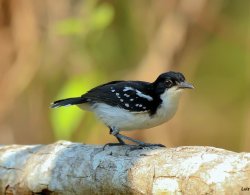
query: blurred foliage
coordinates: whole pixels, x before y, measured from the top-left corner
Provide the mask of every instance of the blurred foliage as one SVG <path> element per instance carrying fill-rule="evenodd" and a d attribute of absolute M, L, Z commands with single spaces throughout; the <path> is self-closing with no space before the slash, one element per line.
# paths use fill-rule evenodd
<path fill-rule="evenodd" d="M 81 18 L 71 18 L 61 21 L 56 24 L 56 31 L 59 35 L 68 36 L 73 36 L 76 41 L 74 46 L 82 52 L 86 52 L 86 47 L 85 43 L 88 36 L 94 33 L 102 32 L 110 25 L 113 20 L 114 16 L 114 9 L 110 4 L 104 3 L 97 5 L 97 1 L 93 1 L 87 6 L 89 10 L 84 7 L 85 11 L 89 13 L 87 17 Z M 69 109 L 61 109 L 52 113 L 51 117 L 54 133 L 57 139 L 70 139 L 72 135 L 76 129 L 79 125 L 83 117 L 84 113 L 74 107 L 70 107 Z M 84 77 L 80 76 L 71 77 L 62 87 L 59 91 L 57 98 L 70 97 L 74 96 L 79 96 L 79 92 L 84 93 L 98 84 L 98 80 L 100 83 L 104 74 L 99 74 L 96 70 L 94 73 L 86 74 L 85 73 Z"/>
<path fill-rule="evenodd" d="M 98 3 L 98 1 L 87 1 L 80 5 L 80 11 L 84 13 L 84 17 L 79 17 L 67 18 L 58 22 L 55 25 L 55 30 L 58 35 L 67 37 L 72 40 L 72 52 L 75 58 L 77 55 L 84 60 L 84 56 L 92 61 L 92 62 L 98 70 L 98 72 L 94 69 L 91 73 L 92 76 L 84 75 L 84 79 L 82 76 L 71 76 L 69 80 L 63 84 L 57 96 L 57 99 L 75 96 L 79 96 L 79 92 L 83 93 L 98 84 L 97 79 L 101 84 L 104 75 L 108 75 L 111 79 L 110 71 L 116 71 L 116 67 L 119 70 L 126 69 L 134 64 L 131 62 L 134 57 L 138 57 L 135 50 L 136 41 L 132 39 L 135 35 L 133 35 L 133 27 L 129 19 L 130 15 L 124 7 L 127 4 L 119 2 L 114 5 L 107 3 Z M 59 109 L 52 112 L 51 117 L 52 125 L 56 139 L 70 139 L 80 124 L 84 114 L 76 108 L 70 108 L 66 109 Z M 114 20 L 116 14 L 121 15 L 124 25 Z M 118 6 L 120 8 L 119 13 L 115 12 L 114 6 Z M 124 28 L 122 31 L 121 27 Z"/>
<path fill-rule="evenodd" d="M 96 65 L 98 69 L 107 74 L 111 71 L 118 71 L 127 70 L 138 62 L 143 51 L 145 51 L 145 46 L 142 32 L 140 32 L 139 26 L 137 27 L 135 23 L 131 18 L 131 13 L 129 12 L 132 8 L 122 1 L 116 1 L 112 3 L 104 3 L 96 1 L 92 1 L 88 0 L 81 4 L 79 4 L 80 10 L 83 14 L 83 16 L 71 18 L 67 18 L 57 23 L 55 26 L 56 31 L 59 35 L 70 36 L 73 50 L 70 52 L 80 55 L 86 54 L 91 61 Z"/>
<path fill-rule="evenodd" d="M 50 110 L 48 106 L 51 101 L 81 95 L 96 85 L 113 80 L 130 79 L 152 80 L 160 73 L 171 69 L 183 72 L 188 80 L 196 86 L 195 90 L 187 94 L 186 98 L 181 103 L 180 108 L 173 120 L 166 124 L 149 131 L 134 132 L 133 137 L 150 142 L 160 142 L 169 146 L 186 145 L 210 145 L 233 150 L 250 150 L 250 94 L 249 37 L 250 1 L 246 0 L 241 1 L 223 0 L 218 1 L 172 0 L 166 1 L 140 0 L 136 1 L 92 0 L 62 0 L 59 5 L 57 1 L 18 1 L 14 4 L 4 0 L 0 0 L 5 2 L 0 9 L 0 90 L 4 92 L 0 98 L 0 143 L 46 143 L 61 139 L 76 141 L 85 141 L 89 143 L 107 143 L 112 139 L 93 115 L 83 111 L 76 107 L 69 107 Z"/>
<path fill-rule="evenodd" d="M 197 67 L 196 72 L 195 82 L 197 86 L 195 96 L 203 101 L 202 103 L 204 115 L 202 121 L 204 124 L 208 123 L 199 134 L 201 140 L 197 142 L 200 144 L 204 144 L 204 140 L 214 139 L 214 144 L 218 146 L 223 145 L 227 145 L 228 148 L 239 151 L 242 146 L 242 140 L 244 140 L 245 133 L 244 124 L 246 121 L 245 115 L 249 104 L 249 96 L 247 96 L 249 85 L 248 78 L 249 64 L 247 44 L 247 37 L 250 35 L 248 30 L 247 30 L 249 22 L 249 9 L 250 3 L 246 2 L 239 5 L 236 1 L 226 1 L 222 10 L 222 17 L 223 27 L 228 31 L 222 31 L 222 33 L 212 34 L 208 40 L 202 51 L 202 56 Z M 212 133 L 206 133 L 210 131 Z"/>
<path fill-rule="evenodd" d="M 86 32 L 91 33 L 95 32 L 96 31 L 101 31 L 108 27 L 112 21 L 114 17 L 114 12 L 113 7 L 106 3 L 104 3 L 88 11 L 91 13 L 85 18 L 70 18 L 59 22 L 56 26 L 56 30 L 58 34 L 65 35 L 76 35 L 82 37 Z"/>
<path fill-rule="evenodd" d="M 54 110 L 56 111 L 51 112 L 51 120 L 56 140 L 57 139 L 64 139 L 68 140 L 72 138 L 72 136 L 76 130 L 76 129 L 80 124 L 85 112 L 80 110 L 79 108 L 71 106 L 66 109 L 61 109 L 61 108 Z M 80 96 L 79 91 L 83 94 L 87 92 L 90 89 L 96 86 L 102 79 L 102 75 L 97 72 L 88 75 L 84 75 L 84 77 L 76 77 L 72 78 L 65 83 L 59 91 L 58 95 L 56 99 L 72 97 L 78 97 Z"/>

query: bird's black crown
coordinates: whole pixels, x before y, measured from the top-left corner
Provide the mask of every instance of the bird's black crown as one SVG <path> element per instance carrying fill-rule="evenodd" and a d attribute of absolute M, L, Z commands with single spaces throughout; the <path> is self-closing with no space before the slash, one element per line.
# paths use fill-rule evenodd
<path fill-rule="evenodd" d="M 170 84 L 172 82 L 173 85 L 175 85 L 181 82 L 184 82 L 185 80 L 185 78 L 183 74 L 179 72 L 175 72 L 171 71 L 169 72 L 167 72 L 160 75 L 158 77 L 154 83 L 162 83 L 167 82 L 167 84 Z M 168 88 L 173 86 L 170 85 L 166 87 L 168 87 Z"/>

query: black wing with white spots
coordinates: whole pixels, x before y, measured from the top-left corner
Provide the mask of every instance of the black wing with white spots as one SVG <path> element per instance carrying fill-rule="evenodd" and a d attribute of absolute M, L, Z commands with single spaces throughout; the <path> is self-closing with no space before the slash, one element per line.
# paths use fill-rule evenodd
<path fill-rule="evenodd" d="M 114 81 L 94 88 L 82 96 L 82 98 L 86 98 L 89 103 L 95 104 L 93 103 L 105 103 L 111 106 L 119 107 L 127 110 L 131 112 L 149 112 L 152 114 L 154 113 L 160 102 L 160 101 L 153 96 L 153 91 L 151 84 L 147 82 L 137 81 Z"/>

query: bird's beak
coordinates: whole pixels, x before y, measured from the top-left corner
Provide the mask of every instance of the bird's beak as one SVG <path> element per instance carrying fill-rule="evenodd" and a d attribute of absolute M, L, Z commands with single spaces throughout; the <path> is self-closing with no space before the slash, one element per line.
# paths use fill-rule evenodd
<path fill-rule="evenodd" d="M 194 87 L 191 83 L 185 82 L 181 82 L 178 84 L 178 88 L 181 89 L 194 89 Z"/>

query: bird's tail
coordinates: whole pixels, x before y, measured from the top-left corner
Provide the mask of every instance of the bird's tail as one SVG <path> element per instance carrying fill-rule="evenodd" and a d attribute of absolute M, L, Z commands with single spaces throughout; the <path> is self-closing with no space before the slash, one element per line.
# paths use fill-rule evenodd
<path fill-rule="evenodd" d="M 67 106 L 80 104 L 85 103 L 87 102 L 85 98 L 80 97 L 76 97 L 74 98 L 70 98 L 59 100 L 56 101 L 52 103 L 50 107 L 53 108 L 57 108 L 63 106 Z"/>

